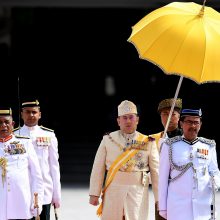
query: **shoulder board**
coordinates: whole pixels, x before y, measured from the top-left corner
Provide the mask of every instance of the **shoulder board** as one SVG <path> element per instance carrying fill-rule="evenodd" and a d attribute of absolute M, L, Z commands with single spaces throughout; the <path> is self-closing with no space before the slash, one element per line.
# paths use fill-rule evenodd
<path fill-rule="evenodd" d="M 156 133 L 149 135 L 153 137 L 157 137 L 161 138 L 162 137 L 164 132 L 163 131 L 161 132 Z"/>
<path fill-rule="evenodd" d="M 216 144 L 215 140 L 205 138 L 201 137 L 197 138 L 200 139 L 198 140 L 209 145 L 212 147 L 215 147 L 216 145 Z"/>
<path fill-rule="evenodd" d="M 31 138 L 27 136 L 15 135 L 16 138 L 20 138 L 29 139 Z"/>
<path fill-rule="evenodd" d="M 52 129 L 47 128 L 43 126 L 40 126 L 40 128 L 47 131 L 54 132 L 54 130 Z"/>
<path fill-rule="evenodd" d="M 167 138 L 165 141 L 166 144 L 171 145 L 174 143 L 182 140 L 182 136 L 176 136 L 172 138 Z"/>
<path fill-rule="evenodd" d="M 14 128 L 13 131 L 16 131 L 20 129 L 20 127 L 16 127 L 18 128 Z"/>
<path fill-rule="evenodd" d="M 154 141 L 155 141 L 155 138 L 153 136 L 149 135 L 148 137 L 148 141 L 151 141 L 149 142 Z"/>

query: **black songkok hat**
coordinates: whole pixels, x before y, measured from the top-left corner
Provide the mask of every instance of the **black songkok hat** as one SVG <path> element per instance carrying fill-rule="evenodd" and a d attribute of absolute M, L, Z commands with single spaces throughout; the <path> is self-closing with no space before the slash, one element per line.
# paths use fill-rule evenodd
<path fill-rule="evenodd" d="M 0 116 L 12 116 L 12 109 L 8 107 L 0 107 Z"/>
<path fill-rule="evenodd" d="M 22 108 L 29 107 L 40 107 L 40 105 L 38 104 L 40 104 L 38 100 L 34 100 L 36 101 L 26 101 L 22 103 Z"/>
<path fill-rule="evenodd" d="M 170 99 L 165 99 L 160 102 L 158 106 L 158 113 L 162 113 L 160 112 L 165 108 L 171 108 L 174 101 L 174 98 L 168 98 Z M 177 98 L 175 104 L 174 109 L 178 109 L 179 111 L 180 112 L 182 108 L 182 100 L 181 98 Z"/>
<path fill-rule="evenodd" d="M 193 116 L 202 117 L 202 113 L 201 109 L 183 109 L 181 112 L 181 113 L 180 117 L 191 116 Z"/>

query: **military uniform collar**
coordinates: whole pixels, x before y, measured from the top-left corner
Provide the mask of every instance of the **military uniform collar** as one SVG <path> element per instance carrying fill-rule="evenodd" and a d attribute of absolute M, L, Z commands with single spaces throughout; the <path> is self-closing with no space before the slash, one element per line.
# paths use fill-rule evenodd
<path fill-rule="evenodd" d="M 12 139 L 13 135 L 11 134 L 5 138 L 0 138 L 0 142 L 3 142 L 1 143 L 5 142 L 10 141 L 8 140 Z"/>
<path fill-rule="evenodd" d="M 192 145 L 198 142 L 199 140 L 198 136 L 197 138 L 196 138 L 192 141 L 190 141 L 186 140 L 184 136 L 183 136 L 182 140 L 186 143 L 190 145 Z"/>
<path fill-rule="evenodd" d="M 120 130 L 121 135 L 125 138 L 126 141 L 134 139 L 136 135 L 136 132 L 129 134 L 124 133 L 121 131 Z"/>
<path fill-rule="evenodd" d="M 171 131 L 167 131 L 167 136 L 170 138 L 177 136 L 182 135 L 182 129 L 178 128 L 174 129 L 176 130 Z"/>
<path fill-rule="evenodd" d="M 37 125 L 30 127 L 26 125 L 23 126 L 26 130 L 31 131 L 38 129 L 39 126 Z"/>

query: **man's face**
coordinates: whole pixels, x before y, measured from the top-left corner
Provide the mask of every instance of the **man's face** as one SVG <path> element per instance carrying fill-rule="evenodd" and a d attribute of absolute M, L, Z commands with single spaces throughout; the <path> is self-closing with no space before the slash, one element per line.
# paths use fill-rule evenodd
<path fill-rule="evenodd" d="M 180 116 L 179 112 L 175 110 L 174 110 L 172 114 L 168 128 L 168 131 L 172 131 L 176 129 L 178 127 L 178 123 Z M 160 114 L 161 118 L 161 124 L 162 122 L 164 129 L 166 125 L 166 123 L 167 123 L 170 111 L 170 108 L 164 108 L 161 112 Z"/>
<path fill-rule="evenodd" d="M 13 130 L 14 126 L 14 121 L 13 121 L 11 116 L 0 116 L 0 138 L 5 138 L 11 134 Z"/>
<path fill-rule="evenodd" d="M 134 131 L 138 128 L 137 127 L 139 121 L 139 117 L 135 114 L 125 114 L 127 115 L 119 116 L 117 119 L 117 121 L 121 131 L 127 134 L 132 134 L 130 133 L 136 132 Z"/>
<path fill-rule="evenodd" d="M 22 109 L 21 115 L 25 125 L 29 127 L 31 127 L 37 125 L 39 120 L 41 117 L 41 113 L 39 107 L 26 107 Z"/>
<path fill-rule="evenodd" d="M 186 116 L 183 121 L 180 121 L 180 124 L 183 130 L 183 132 L 184 136 L 187 140 L 192 141 L 196 138 L 201 127 L 202 122 L 201 121 L 200 117 L 196 116 Z"/>

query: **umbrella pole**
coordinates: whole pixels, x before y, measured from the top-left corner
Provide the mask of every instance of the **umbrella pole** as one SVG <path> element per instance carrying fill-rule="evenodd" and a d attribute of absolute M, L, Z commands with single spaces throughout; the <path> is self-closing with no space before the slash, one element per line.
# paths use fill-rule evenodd
<path fill-rule="evenodd" d="M 173 103 L 172 104 L 171 109 L 169 113 L 168 119 L 166 124 L 165 129 L 163 133 L 163 137 L 161 138 L 165 138 L 167 131 L 170 121 L 174 108 L 179 92 L 182 82 L 183 78 L 183 77 L 182 75 L 179 80 L 175 94 Z"/>

